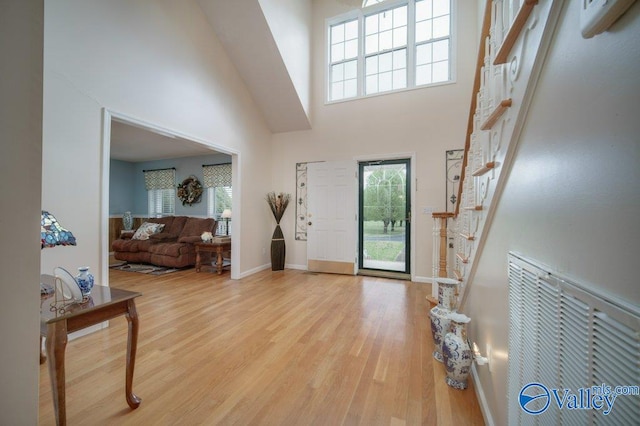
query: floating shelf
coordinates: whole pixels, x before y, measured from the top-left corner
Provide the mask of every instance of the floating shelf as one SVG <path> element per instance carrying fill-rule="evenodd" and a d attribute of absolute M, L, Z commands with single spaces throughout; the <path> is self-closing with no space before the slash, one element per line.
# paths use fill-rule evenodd
<path fill-rule="evenodd" d="M 525 0 L 517 14 L 502 43 L 496 54 L 493 64 L 497 65 L 506 63 L 509 55 L 515 43 L 523 29 L 534 7 L 538 4 L 538 0 Z"/>
<path fill-rule="evenodd" d="M 509 97 L 509 99 L 505 99 L 500 102 L 494 110 L 481 127 L 481 130 L 487 130 L 491 129 L 501 116 L 505 113 L 508 108 L 512 106 L 512 101 Z"/>
<path fill-rule="evenodd" d="M 471 174 L 474 176 L 480 176 L 495 168 L 496 166 L 496 162 L 487 162 L 484 166 L 478 169 Z"/>
<path fill-rule="evenodd" d="M 438 300 L 432 296 L 431 295 L 427 295 L 429 296 L 426 296 L 426 300 L 431 304 L 434 305 L 438 305 Z"/>
<path fill-rule="evenodd" d="M 467 264 L 469 260 L 469 258 L 468 257 L 464 257 L 464 254 L 460 253 L 457 253 L 456 255 L 461 262 L 465 264 Z"/>
<path fill-rule="evenodd" d="M 482 205 L 475 205 L 477 206 L 472 206 L 464 207 L 465 210 L 480 211 L 484 210 Z"/>
<path fill-rule="evenodd" d="M 462 282 L 463 281 L 463 277 L 462 273 L 456 270 L 454 270 L 453 273 L 455 277 L 457 280 Z"/>
<path fill-rule="evenodd" d="M 469 241 L 471 241 L 475 240 L 475 236 L 471 234 L 467 234 L 462 233 L 458 234 L 465 239 Z"/>

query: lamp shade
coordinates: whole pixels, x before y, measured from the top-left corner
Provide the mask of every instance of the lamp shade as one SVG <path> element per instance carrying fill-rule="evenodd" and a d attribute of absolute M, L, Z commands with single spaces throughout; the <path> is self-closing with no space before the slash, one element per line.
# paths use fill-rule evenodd
<path fill-rule="evenodd" d="M 231 218 L 232 214 L 231 210 L 230 209 L 226 209 L 222 212 L 221 217 L 222 218 L 226 219 Z"/>
<path fill-rule="evenodd" d="M 76 239 L 70 231 L 61 227 L 56 218 L 50 213 L 46 211 L 41 211 L 41 249 L 47 247 L 54 247 L 58 245 L 76 245 Z"/>

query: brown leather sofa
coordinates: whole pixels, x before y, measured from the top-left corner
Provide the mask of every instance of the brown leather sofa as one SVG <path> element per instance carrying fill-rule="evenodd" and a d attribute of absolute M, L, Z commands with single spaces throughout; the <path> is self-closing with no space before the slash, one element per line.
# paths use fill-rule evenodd
<path fill-rule="evenodd" d="M 161 232 L 151 235 L 145 240 L 132 239 L 130 235 L 124 235 L 112 243 L 112 249 L 115 259 L 135 263 L 147 263 L 160 266 L 179 268 L 196 265 L 196 258 L 194 242 L 201 241 L 201 233 L 206 232 L 214 233 L 216 226 L 215 220 L 211 218 L 199 218 L 184 216 L 167 216 L 169 217 L 147 219 L 147 222 L 165 224 Z"/>

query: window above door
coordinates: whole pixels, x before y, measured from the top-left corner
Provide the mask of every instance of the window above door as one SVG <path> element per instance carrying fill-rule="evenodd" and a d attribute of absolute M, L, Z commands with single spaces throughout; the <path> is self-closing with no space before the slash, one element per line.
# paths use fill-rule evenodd
<path fill-rule="evenodd" d="M 456 0 L 408 0 L 379 2 L 370 0 L 363 2 L 363 7 L 379 3 L 364 10 L 360 9 L 327 21 L 327 46 L 326 89 L 327 103 L 392 92 L 454 82 L 453 15 Z"/>

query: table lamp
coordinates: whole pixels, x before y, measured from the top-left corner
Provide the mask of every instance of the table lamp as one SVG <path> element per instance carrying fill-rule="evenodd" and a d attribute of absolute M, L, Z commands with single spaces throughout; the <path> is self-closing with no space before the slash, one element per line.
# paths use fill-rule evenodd
<path fill-rule="evenodd" d="M 225 225 L 225 227 L 227 237 L 229 234 L 229 219 L 231 218 L 232 214 L 231 210 L 230 209 L 226 209 L 222 212 L 221 217 L 221 218 L 225 220 L 226 227 Z"/>
<path fill-rule="evenodd" d="M 54 247 L 58 245 L 76 245 L 76 240 L 72 233 L 68 230 L 63 228 L 52 214 L 43 210 L 41 214 L 41 249 L 48 247 Z"/>

